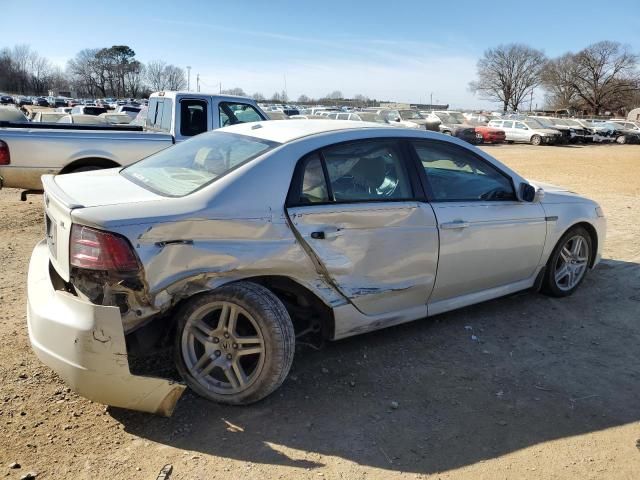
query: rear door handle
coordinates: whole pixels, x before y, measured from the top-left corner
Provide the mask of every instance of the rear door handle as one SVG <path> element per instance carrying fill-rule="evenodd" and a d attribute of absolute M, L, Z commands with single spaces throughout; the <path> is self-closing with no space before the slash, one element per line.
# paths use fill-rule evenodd
<path fill-rule="evenodd" d="M 458 220 L 454 221 L 440 224 L 440 228 L 443 229 L 461 229 L 469 227 L 469 223 L 461 220 Z"/>
<path fill-rule="evenodd" d="M 322 231 L 315 231 L 310 233 L 310 237 L 313 239 L 330 239 L 335 238 L 342 235 L 342 228 L 329 227 Z"/>
<path fill-rule="evenodd" d="M 321 231 L 315 231 L 310 233 L 310 235 L 312 239 L 325 239 L 325 232 Z"/>

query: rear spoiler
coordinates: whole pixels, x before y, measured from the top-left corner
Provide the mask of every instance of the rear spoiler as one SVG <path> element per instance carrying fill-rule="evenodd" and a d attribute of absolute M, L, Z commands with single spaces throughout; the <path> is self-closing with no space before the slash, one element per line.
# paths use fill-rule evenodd
<path fill-rule="evenodd" d="M 106 125 L 102 124 L 98 125 L 74 124 L 53 123 L 41 122 L 20 122 L 0 121 L 0 128 L 11 128 L 34 129 L 77 130 L 88 130 L 119 131 L 126 131 L 130 132 L 135 131 L 143 131 L 143 127 L 139 125 Z"/>
<path fill-rule="evenodd" d="M 72 198 L 65 193 L 58 185 L 55 181 L 54 175 L 47 174 L 41 176 L 43 187 L 45 192 L 54 196 L 60 201 L 68 208 L 72 210 L 78 208 L 82 208 L 85 206 L 78 203 Z"/>

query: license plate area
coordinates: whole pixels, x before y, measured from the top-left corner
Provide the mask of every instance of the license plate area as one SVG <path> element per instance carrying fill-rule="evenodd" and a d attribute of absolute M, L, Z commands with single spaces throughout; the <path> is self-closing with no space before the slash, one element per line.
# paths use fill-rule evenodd
<path fill-rule="evenodd" d="M 57 226 L 55 222 L 50 218 L 48 214 L 45 214 L 46 236 L 47 243 L 51 255 L 54 260 L 57 256 Z"/>

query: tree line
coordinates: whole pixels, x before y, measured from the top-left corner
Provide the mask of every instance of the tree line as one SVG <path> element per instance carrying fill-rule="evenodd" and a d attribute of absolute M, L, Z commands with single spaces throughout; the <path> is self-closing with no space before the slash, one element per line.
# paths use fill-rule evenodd
<path fill-rule="evenodd" d="M 600 115 L 606 112 L 625 112 L 640 105 L 640 84 L 639 57 L 627 46 L 611 41 L 601 41 L 576 52 L 569 52 L 557 58 L 547 58 L 543 51 L 521 44 L 509 44 L 487 49 L 477 63 L 477 79 L 469 84 L 470 89 L 484 99 L 500 103 L 504 111 L 518 111 L 528 104 L 529 108 L 534 89 L 541 88 L 545 93 L 545 108 L 549 110 L 569 110 L 573 112 Z"/>
<path fill-rule="evenodd" d="M 48 91 L 72 91 L 76 96 L 97 98 L 112 97 L 122 98 L 129 97 L 137 98 L 145 96 L 154 91 L 183 89 L 188 85 L 184 69 L 160 60 L 155 60 L 145 64 L 136 59 L 134 50 L 128 46 L 124 45 L 93 49 L 84 49 L 68 62 L 64 70 L 53 64 L 46 58 L 41 56 L 27 45 L 18 45 L 11 48 L 0 49 L 0 91 L 28 95 L 48 95 Z"/>

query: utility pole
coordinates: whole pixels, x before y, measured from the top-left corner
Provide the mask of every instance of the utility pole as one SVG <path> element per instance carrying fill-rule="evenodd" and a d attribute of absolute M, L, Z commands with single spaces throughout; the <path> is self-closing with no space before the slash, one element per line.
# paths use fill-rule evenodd
<path fill-rule="evenodd" d="M 533 95 L 534 91 L 532 88 L 530 96 L 530 113 L 532 112 L 533 100 Z"/>
<path fill-rule="evenodd" d="M 284 79 L 284 87 L 285 97 L 288 97 L 287 87 L 286 78 L 286 74 L 283 75 Z"/>
<path fill-rule="evenodd" d="M 430 108 L 433 109 L 433 92 L 431 92 L 430 95 Z"/>
<path fill-rule="evenodd" d="M 187 68 L 188 76 L 188 80 L 187 91 L 190 91 L 190 76 L 191 66 L 189 66 L 185 67 Z"/>
<path fill-rule="evenodd" d="M 197 92 L 200 92 L 200 76 L 198 72 L 197 74 L 197 78 L 196 76 L 197 84 Z"/>

